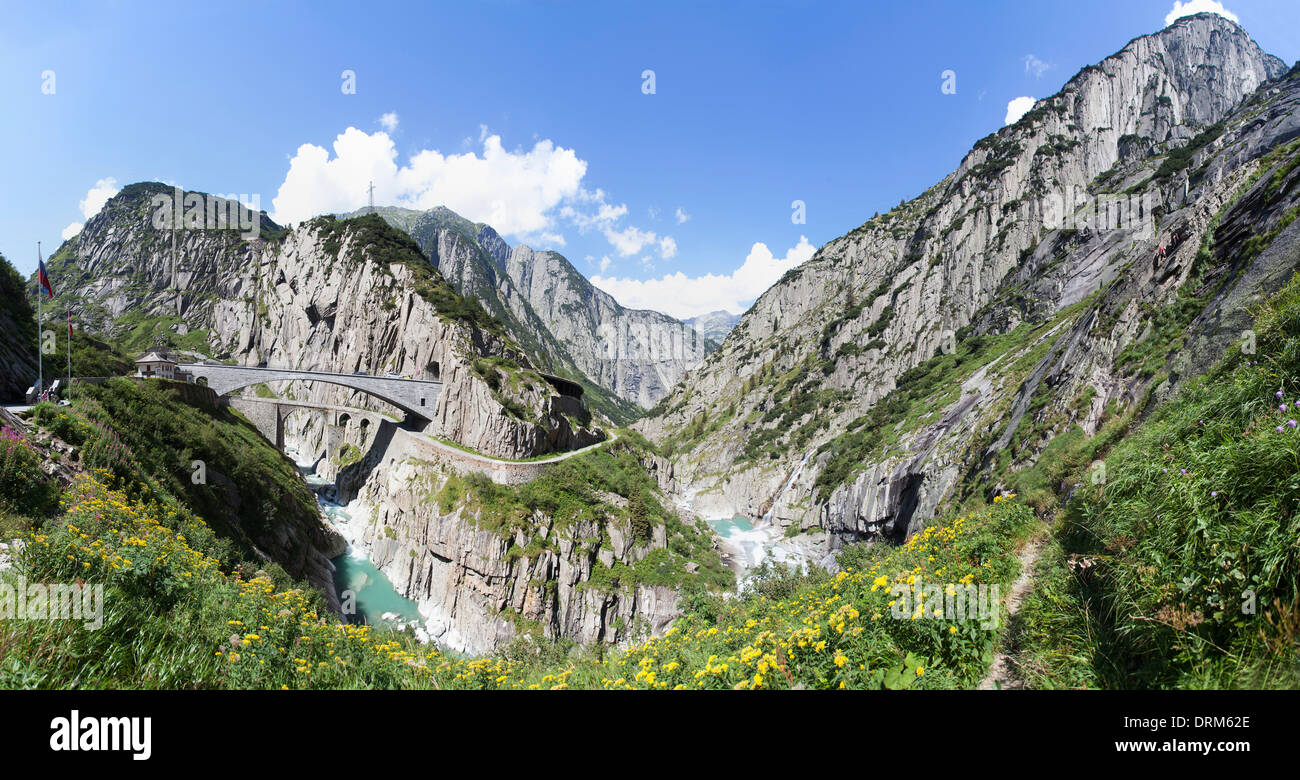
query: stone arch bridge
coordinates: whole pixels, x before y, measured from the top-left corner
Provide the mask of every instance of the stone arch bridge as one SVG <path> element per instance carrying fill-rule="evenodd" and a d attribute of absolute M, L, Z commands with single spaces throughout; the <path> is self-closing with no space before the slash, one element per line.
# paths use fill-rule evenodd
<path fill-rule="evenodd" d="M 346 374 L 317 371 L 238 366 L 209 363 L 188 363 L 179 365 L 179 369 L 188 372 L 197 380 L 202 379 L 218 395 L 225 395 L 248 386 L 268 382 L 297 380 L 330 383 L 366 393 L 387 402 L 406 413 L 408 422 L 427 422 L 433 419 L 434 409 L 443 386 L 440 381 L 417 380 L 373 376 L 365 374 Z"/>
<path fill-rule="evenodd" d="M 220 397 L 249 386 L 268 382 L 297 380 L 328 383 L 359 391 L 384 401 L 405 413 L 405 427 L 420 431 L 431 422 L 443 386 L 442 382 L 304 370 L 235 366 L 212 363 L 185 363 L 178 366 L 179 370 L 186 371 Z M 274 399 L 231 398 L 231 405 L 243 411 L 265 436 L 282 451 L 284 446 L 284 421 L 288 414 L 300 408 L 337 412 L 341 415 L 360 416 L 376 423 L 383 417 L 378 412 L 369 415 L 361 410 Z"/>
<path fill-rule="evenodd" d="M 387 420 L 393 421 L 382 413 L 358 408 L 292 401 L 275 398 L 251 398 L 236 396 L 228 400 L 230 407 L 238 410 L 282 453 L 285 449 L 285 421 L 293 412 L 301 410 L 323 414 L 326 420 L 324 445 L 329 453 L 336 453 L 342 443 L 342 429 L 350 421 L 357 421 L 363 429 L 378 430 L 378 426 Z"/>

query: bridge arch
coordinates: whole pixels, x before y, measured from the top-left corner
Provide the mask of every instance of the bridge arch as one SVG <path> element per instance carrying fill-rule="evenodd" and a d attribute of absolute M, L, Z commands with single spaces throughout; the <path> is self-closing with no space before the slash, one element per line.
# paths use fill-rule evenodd
<path fill-rule="evenodd" d="M 406 413 L 409 423 L 418 420 L 431 421 L 442 389 L 442 382 L 316 371 L 267 368 L 205 363 L 180 364 L 180 369 L 194 375 L 196 382 L 203 380 L 217 395 L 227 395 L 248 386 L 266 382 L 299 380 L 332 384 L 362 392 L 384 401 Z"/>

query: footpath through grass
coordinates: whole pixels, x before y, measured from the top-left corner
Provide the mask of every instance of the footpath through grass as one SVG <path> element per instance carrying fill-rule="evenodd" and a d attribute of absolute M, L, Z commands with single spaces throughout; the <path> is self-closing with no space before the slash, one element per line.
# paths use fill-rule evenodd
<path fill-rule="evenodd" d="M 1031 684 L 1043 687 L 1294 687 L 1300 684 L 1300 358 L 1300 279 L 1299 275 L 1256 311 L 1256 353 L 1235 351 L 1205 377 L 1190 384 L 1113 450 L 1105 462 L 1104 484 L 1086 484 L 1068 504 L 1038 587 L 1025 606 L 1020 662 Z"/>

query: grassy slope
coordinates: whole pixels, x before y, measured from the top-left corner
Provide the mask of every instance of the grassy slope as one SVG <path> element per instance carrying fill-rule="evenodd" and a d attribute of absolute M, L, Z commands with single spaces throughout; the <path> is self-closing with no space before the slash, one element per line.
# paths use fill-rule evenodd
<path fill-rule="evenodd" d="M 207 523 L 224 542 L 212 551 L 228 566 L 243 563 L 265 565 L 252 548 L 279 553 L 284 566 L 294 578 L 313 530 L 320 522 L 314 501 L 291 463 L 266 442 L 257 429 L 227 408 L 208 408 L 192 396 L 196 388 L 159 381 L 135 381 L 119 377 L 102 385 L 77 385 L 71 408 L 42 404 L 35 408 L 32 422 L 76 447 L 80 468 L 102 470 L 106 479 L 123 487 L 131 497 L 185 508 Z M 204 461 L 207 483 L 195 485 L 193 460 Z M 275 579 L 288 585 L 290 577 L 278 572 Z M 281 536 L 287 541 L 279 545 L 270 540 Z"/>
<path fill-rule="evenodd" d="M 996 633 L 974 623 L 890 614 L 891 586 L 903 587 L 917 578 L 938 583 L 1009 583 L 1018 571 L 1013 551 L 1036 521 L 1026 507 L 1008 502 L 927 530 L 900 548 L 861 548 L 854 554 L 858 569 L 812 583 L 775 579 L 762 583 L 753 596 L 728 602 L 696 593 L 689 613 L 665 636 L 623 650 L 562 656 L 554 647 L 476 659 L 445 655 L 392 632 L 345 625 L 323 615 L 302 590 L 280 588 L 267 577 L 226 573 L 214 555 L 211 532 L 181 508 L 135 499 L 104 484 L 103 478 L 84 477 L 64 495 L 62 511 L 29 537 L 17 570 L 31 579 L 66 583 L 78 578 L 106 585 L 104 625 L 94 632 L 67 621 L 0 620 L 0 687 L 324 688 L 347 687 L 453 688 L 554 688 L 947 687 L 972 683 L 981 676 Z"/>
<path fill-rule="evenodd" d="M 1300 431 L 1289 423 L 1300 416 L 1300 277 L 1295 278 L 1256 313 L 1257 354 L 1232 354 L 1205 377 L 1189 385 L 1110 452 L 1101 485 L 1089 480 L 1070 503 L 1040 575 L 1039 587 L 1025 604 L 1019 639 L 1030 684 L 1047 687 L 1293 687 L 1300 683 L 1300 549 Z"/>
<path fill-rule="evenodd" d="M 36 361 L 37 331 L 34 308 L 26 298 L 23 279 L 4 256 L 0 254 L 0 358 L 21 368 L 0 378 L 0 397 L 20 398 L 31 380 L 36 376 Z M 30 375 L 27 369 L 25 364 L 30 364 Z"/>
<path fill-rule="evenodd" d="M 702 520 L 690 526 L 660 503 L 655 482 L 641 464 L 651 445 L 633 431 L 621 431 L 617 442 L 559 463 L 536 479 L 519 486 L 501 486 L 480 475 L 450 477 L 429 500 L 437 502 L 445 513 L 466 506 L 481 527 L 490 529 L 509 540 L 522 533 L 527 541 L 524 547 L 512 546 L 511 555 L 534 555 L 543 548 L 558 551 L 561 543 L 556 532 L 541 536 L 535 518 L 538 511 L 547 518 L 549 528 L 563 532 L 581 522 L 615 523 L 628 532 L 638 545 L 650 541 L 655 526 L 665 526 L 668 547 L 652 551 L 646 558 L 631 564 L 616 562 L 612 567 L 596 566 L 585 586 L 613 590 L 632 585 L 658 585 L 709 590 L 733 588 L 736 580 L 713 547 L 713 534 Z M 577 540 L 580 547 L 611 546 L 608 538 Z M 603 493 L 627 498 L 626 506 L 614 506 Z M 688 572 L 686 568 L 691 561 L 699 565 L 698 572 Z"/>

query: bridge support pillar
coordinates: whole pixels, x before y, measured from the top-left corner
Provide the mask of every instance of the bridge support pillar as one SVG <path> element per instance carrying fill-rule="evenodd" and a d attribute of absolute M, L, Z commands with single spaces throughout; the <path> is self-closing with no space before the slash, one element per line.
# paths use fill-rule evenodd
<path fill-rule="evenodd" d="M 240 411 L 258 430 L 268 441 L 273 443 L 282 453 L 284 449 L 284 424 L 282 407 L 278 404 L 250 401 L 237 396 L 229 399 L 230 407 Z"/>

